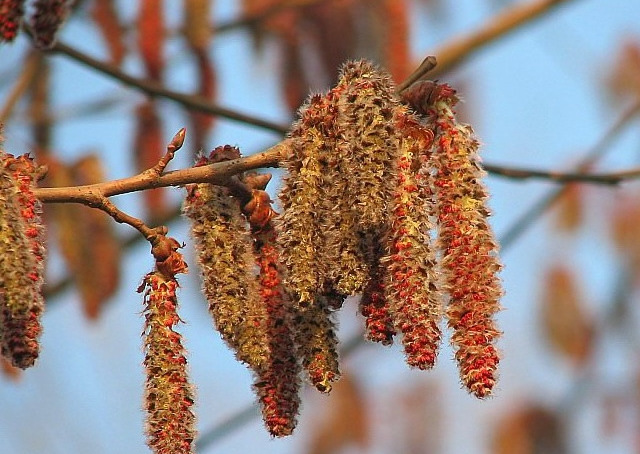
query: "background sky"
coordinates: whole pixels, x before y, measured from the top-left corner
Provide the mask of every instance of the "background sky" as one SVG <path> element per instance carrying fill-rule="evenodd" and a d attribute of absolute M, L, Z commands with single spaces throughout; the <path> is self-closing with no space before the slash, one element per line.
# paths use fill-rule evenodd
<path fill-rule="evenodd" d="M 580 237 L 550 236 L 547 220 L 538 221 L 518 242 L 503 253 L 505 297 L 498 322 L 503 330 L 501 376 L 495 397 L 480 402 L 461 389 L 450 349 L 445 347 L 433 372 L 409 371 L 399 349 L 366 344 L 344 362 L 343 368 L 357 377 L 370 406 L 375 432 L 368 453 L 392 452 L 394 394 L 403 388 L 422 389 L 443 405 L 440 427 L 446 453 L 488 453 L 490 428 L 505 411 L 528 399 L 565 407 L 575 417 L 570 436 L 575 453 L 633 453 L 630 434 L 604 439 L 595 430 L 600 402 L 591 398 L 588 389 L 578 392 L 572 367 L 547 351 L 537 323 L 537 306 L 544 266 L 561 257 L 580 269 L 590 311 L 597 316 L 607 309 L 617 265 L 606 242 L 601 240 L 606 214 L 595 209 L 587 212 L 589 223 Z M 604 84 L 621 43 L 630 38 L 640 42 L 640 1 L 575 0 L 471 57 L 450 78 L 459 81 L 467 112 L 482 143 L 485 162 L 549 169 L 567 169 L 603 135 L 622 110 L 626 100 L 612 101 Z M 83 316 L 76 291 L 70 290 L 49 301 L 45 316 L 42 353 L 36 368 L 27 371 L 17 383 L 0 379 L 0 450 L 2 454 L 147 452 L 143 433 L 144 415 L 141 409 L 143 382 L 141 297 L 135 291 L 145 273 L 153 267 L 147 243 L 126 252 L 121 287 L 98 321 L 89 323 Z M 180 300 L 192 379 L 197 387 L 198 428 L 204 433 L 253 401 L 250 373 L 236 361 L 215 333 L 199 290 L 199 281 L 186 224 L 181 221 L 170 225 L 172 236 L 189 244 L 186 254 L 192 273 L 181 278 Z M 133 174 L 129 151 L 133 125 L 129 113 L 143 96 L 60 56 L 53 56 L 56 73 L 53 103 L 63 113 L 89 99 L 116 95 L 122 103 L 100 114 L 72 119 L 56 130 L 55 143 L 61 156 L 69 161 L 91 149 L 100 151 L 112 180 Z M 219 104 L 279 122 L 287 122 L 286 108 L 281 104 L 277 78 L 278 55 L 272 45 L 259 59 L 251 54 L 251 42 L 241 29 L 214 38 L 214 53 L 219 79 Z M 439 17 L 430 17 L 427 9 L 416 5 L 412 20 L 412 46 L 416 62 L 452 38 L 475 29 L 512 1 L 444 1 Z M 307 391 L 296 435 L 284 440 L 271 440 L 258 418 L 201 452 L 282 453 L 303 452 L 318 414 L 332 399 Z M 489 176 L 494 229 L 499 235 L 554 185 L 550 183 L 512 181 Z M 614 388 L 633 386 L 633 368 L 622 337 L 610 336 L 598 348 L 595 382 Z M 210 137 L 210 145 L 237 144 L 247 155 L 279 141 L 278 135 L 221 119 Z M 638 164 L 640 131 L 637 122 L 617 138 L 597 170 L 618 169 Z M 94 55 L 105 56 L 98 35 L 84 21 L 70 20 L 59 39 Z M 185 92 L 193 88 L 193 74 L 181 55 L 182 43 L 173 43 L 167 52 L 171 67 L 168 86 Z M 14 72 L 27 40 L 20 38 L 14 45 L 0 45 L 0 104 L 9 91 L 8 79 Z M 29 151 L 31 144 L 24 117 L 19 116 L 4 127 L 5 150 L 16 154 Z M 342 310 L 340 335 L 344 339 L 357 332 L 362 321 L 353 302 Z M 164 100 L 166 140 L 187 123 L 178 107 Z M 214 17 L 222 22 L 238 15 L 238 2 L 218 0 Z M 118 206 L 136 215 L 142 212 L 137 194 L 114 198 Z M 596 196 L 601 201 L 614 200 L 623 189 L 602 188 Z M 172 22 L 180 24 L 180 2 L 166 2 Z M 52 250 L 51 281 L 65 274 Z M 177 156 L 170 168 L 189 166 L 187 153 Z M 129 73 L 140 74 L 141 66 L 129 58 L 124 67 Z M 135 14 L 135 7 L 121 2 L 129 17 Z M 181 190 L 172 190 L 175 202 L 184 195 Z M 129 233 L 127 226 L 118 226 L 118 232 Z"/>

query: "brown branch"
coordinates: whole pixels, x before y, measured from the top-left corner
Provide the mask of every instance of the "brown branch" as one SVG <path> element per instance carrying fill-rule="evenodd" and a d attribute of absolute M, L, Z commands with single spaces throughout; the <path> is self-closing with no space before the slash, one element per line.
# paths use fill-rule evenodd
<path fill-rule="evenodd" d="M 38 72 L 39 63 L 36 53 L 30 53 L 25 59 L 22 70 L 15 84 L 7 96 L 3 106 L 0 109 L 0 124 L 4 124 L 11 115 L 16 104 L 28 89 Z"/>
<path fill-rule="evenodd" d="M 151 172 L 146 171 L 131 177 L 96 184 L 66 187 L 50 187 L 34 189 L 34 195 L 44 203 L 76 203 L 87 204 L 87 200 L 98 194 L 108 197 L 161 187 L 178 186 L 193 183 L 210 183 L 224 185 L 230 177 L 244 171 L 268 167 L 278 167 L 280 162 L 284 159 L 288 149 L 288 140 L 285 140 L 265 151 L 246 157 L 203 166 L 173 171 L 156 176 Z"/>
<path fill-rule="evenodd" d="M 557 189 L 553 189 L 548 192 L 542 197 L 523 214 L 515 220 L 507 230 L 501 235 L 500 242 L 502 249 L 511 245 L 528 229 L 533 225 L 535 221 L 559 200 L 566 190 L 566 185 Z M 587 153 L 576 168 L 578 172 L 584 172 L 589 168 L 609 150 L 614 138 L 635 118 L 640 114 L 640 99 L 637 99 L 635 103 L 628 107 Z"/>
<path fill-rule="evenodd" d="M 563 4 L 567 3 L 572 0 L 539 0 L 528 3 L 519 3 L 510 7 L 476 30 L 468 34 L 452 40 L 429 53 L 437 56 L 438 66 L 428 73 L 431 78 L 435 78 L 444 73 L 451 70 L 472 54 L 484 48 L 498 39 L 506 36 L 510 33 L 520 29 L 524 25 L 542 17 L 546 13 Z"/>
<path fill-rule="evenodd" d="M 241 113 L 219 106 L 200 96 L 182 93 L 170 90 L 161 84 L 147 79 L 139 78 L 126 74 L 114 65 L 98 60 L 74 48 L 59 42 L 46 52 L 64 55 L 99 72 L 108 76 L 124 84 L 138 89 L 150 96 L 162 97 L 173 101 L 191 110 L 218 116 L 242 123 L 283 134 L 287 131 L 288 127 L 267 120 Z"/>
<path fill-rule="evenodd" d="M 110 215 L 116 222 L 130 225 L 140 232 L 145 239 L 153 244 L 153 241 L 159 232 L 157 229 L 148 227 L 143 221 L 128 214 L 120 210 L 106 197 L 101 197 L 99 205 L 89 205 L 99 209 L 100 209 Z M 167 228 L 161 227 L 162 231 L 163 231 Z"/>
<path fill-rule="evenodd" d="M 230 31 L 238 28 L 247 27 L 253 27 L 266 20 L 284 11 L 310 6 L 324 1 L 328 3 L 336 0 L 291 0 L 289 1 L 276 3 L 257 13 L 243 16 L 237 19 L 232 20 L 226 23 L 220 24 L 214 27 L 214 33 L 216 34 Z"/>
<path fill-rule="evenodd" d="M 194 183 L 210 183 L 230 186 L 230 177 L 245 171 L 268 167 L 278 167 L 288 151 L 289 138 L 264 151 L 247 157 L 208 165 L 172 171 L 159 175 L 152 169 L 131 177 L 95 184 L 69 187 L 39 188 L 34 190 L 35 195 L 44 203 L 79 203 L 86 204 L 97 194 L 107 197 L 162 187 L 179 186 Z M 490 174 L 518 180 L 532 178 L 546 179 L 560 183 L 578 182 L 611 185 L 624 181 L 640 178 L 640 168 L 608 173 L 592 174 L 580 172 L 566 172 L 548 171 L 484 164 L 483 166 Z"/>
<path fill-rule="evenodd" d="M 566 172 L 546 171 L 522 168 L 507 167 L 489 164 L 484 164 L 483 167 L 490 174 L 511 179 L 522 180 L 535 178 L 548 180 L 559 183 L 591 183 L 609 185 L 615 185 L 627 180 L 631 180 L 640 178 L 640 167 L 630 169 L 622 171 L 606 173 L 598 173 Z"/>

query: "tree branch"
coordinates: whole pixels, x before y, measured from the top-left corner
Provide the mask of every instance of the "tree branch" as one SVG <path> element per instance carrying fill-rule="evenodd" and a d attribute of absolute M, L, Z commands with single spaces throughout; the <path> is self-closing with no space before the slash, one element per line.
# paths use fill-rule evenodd
<path fill-rule="evenodd" d="M 566 190 L 566 185 L 557 189 L 553 189 L 548 192 L 542 197 L 514 222 L 511 225 L 500 238 L 500 242 L 502 249 L 509 246 L 517 240 L 524 232 L 532 226 L 537 219 L 559 200 Z M 627 108 L 614 123 L 592 147 L 577 167 L 577 172 L 582 172 L 591 167 L 599 158 L 605 154 L 613 140 L 630 122 L 640 114 L 640 98 Z"/>
<path fill-rule="evenodd" d="M 96 184 L 66 187 L 56 187 L 34 188 L 34 195 L 44 203 L 76 203 L 87 204 L 87 200 L 93 200 L 94 194 L 100 194 L 107 197 L 156 188 L 172 186 L 179 186 L 192 183 L 210 183 L 224 185 L 231 176 L 249 170 L 268 167 L 278 167 L 280 162 L 285 158 L 288 148 L 288 140 L 285 140 L 263 152 L 243 158 L 202 166 L 167 172 L 161 175 L 154 176 L 151 172 L 146 171 L 131 177 Z"/>
<path fill-rule="evenodd" d="M 506 36 L 510 33 L 520 29 L 524 25 L 542 17 L 546 13 L 563 4 L 567 3 L 572 0 L 539 0 L 528 3 L 513 5 L 476 30 L 449 42 L 429 53 L 437 56 L 438 66 L 429 72 L 429 77 L 436 78 L 442 74 L 453 69 L 472 54 L 484 48 L 498 39 Z"/>
<path fill-rule="evenodd" d="M 544 179 L 559 183 L 591 183 L 609 185 L 615 185 L 627 180 L 631 180 L 640 178 L 640 167 L 636 167 L 628 170 L 606 173 L 598 173 L 566 172 L 546 171 L 523 168 L 506 167 L 489 164 L 483 164 L 484 169 L 490 174 L 506 178 L 519 180 L 532 179 Z"/>
<path fill-rule="evenodd" d="M 126 74 L 114 65 L 98 60 L 68 45 L 58 42 L 46 53 L 62 54 L 97 71 L 121 82 L 126 85 L 136 88 L 150 96 L 160 97 L 174 101 L 191 110 L 218 116 L 282 134 L 286 133 L 289 127 L 249 115 L 240 113 L 217 105 L 200 96 L 182 93 L 170 90 L 161 84 L 147 79 L 139 78 Z"/>
<path fill-rule="evenodd" d="M 230 31 L 238 28 L 247 27 L 253 27 L 259 24 L 259 23 L 284 11 L 310 6 L 322 2 L 329 3 L 336 0 L 288 0 L 290 1 L 276 3 L 255 14 L 241 16 L 241 17 L 219 25 L 214 27 L 214 33 L 216 34 Z"/>

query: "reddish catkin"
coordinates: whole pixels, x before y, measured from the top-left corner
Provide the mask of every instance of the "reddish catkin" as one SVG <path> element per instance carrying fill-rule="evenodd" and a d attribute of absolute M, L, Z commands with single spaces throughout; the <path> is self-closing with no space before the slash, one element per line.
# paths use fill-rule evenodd
<path fill-rule="evenodd" d="M 452 90 L 441 90 L 432 110 L 436 136 L 433 162 L 436 172 L 434 184 L 437 198 L 437 211 L 439 226 L 439 246 L 442 252 L 441 269 L 444 275 L 444 289 L 448 292 L 450 299 L 446 312 L 449 327 L 453 330 L 452 341 L 460 371 L 461 380 L 470 392 L 480 398 L 489 396 L 496 381 L 499 356 L 495 344 L 500 334 L 493 317 L 500 309 L 499 300 L 503 292 L 498 276 L 501 266 L 497 255 L 498 245 L 488 221 L 489 211 L 486 204 L 488 196 L 487 190 L 481 182 L 485 174 L 479 163 L 478 143 L 470 126 L 456 123 L 452 106 L 457 102 Z"/>
<path fill-rule="evenodd" d="M 433 226 L 430 219 L 433 206 L 429 182 L 421 161 L 425 160 L 433 139 L 433 133 L 421 124 L 404 109 L 397 109 L 395 123 L 400 136 L 400 154 L 397 166 L 397 174 L 390 219 L 390 228 L 387 238 L 389 254 L 382 259 L 385 270 L 384 296 L 391 308 L 397 329 L 403 333 L 403 342 L 408 364 L 421 369 L 431 368 L 434 364 L 441 341 L 440 323 L 442 316 L 441 298 L 436 286 L 435 256 L 430 235 Z"/>
<path fill-rule="evenodd" d="M 300 368 L 293 339 L 291 304 L 282 286 L 282 281 L 278 266 L 278 251 L 276 247 L 276 232 L 270 222 L 254 233 L 257 263 L 259 267 L 259 279 L 260 295 L 267 311 L 267 334 L 270 350 L 269 359 L 263 370 L 259 372 L 254 388 L 261 404 L 264 422 L 271 434 L 278 437 L 290 435 L 296 426 L 300 403 L 299 393 L 300 385 Z"/>
<path fill-rule="evenodd" d="M 384 290 L 385 286 L 384 282 L 383 271 L 380 267 L 375 267 L 372 271 L 371 277 L 363 293 L 359 306 L 360 313 L 365 317 L 365 335 L 367 339 L 374 342 L 378 342 L 384 345 L 391 345 L 393 342 L 393 337 L 397 334 L 394 324 L 393 314 L 386 298 Z"/>
<path fill-rule="evenodd" d="M 203 280 L 203 292 L 209 304 L 209 311 L 222 338 L 235 351 L 237 359 L 247 364 L 255 371 L 261 370 L 268 357 L 268 342 L 265 329 L 267 313 L 261 299 L 253 268 L 255 264 L 252 239 L 249 234 L 247 221 L 243 214 L 238 200 L 232 196 L 227 188 L 208 184 L 197 184 L 190 187 L 184 206 L 184 212 L 191 220 L 191 233 L 195 246 Z M 201 159 L 199 164 L 206 164 L 222 160 L 239 156 L 239 151 L 232 147 L 217 147 L 208 159 Z"/>
<path fill-rule="evenodd" d="M 178 302 L 176 295 L 178 284 L 174 276 L 158 271 L 147 274 L 139 291 L 144 290 L 145 315 L 144 345 L 145 355 L 144 364 L 147 376 L 145 395 L 145 406 L 147 413 L 146 431 L 148 438 L 147 442 L 152 452 L 160 454 L 177 454 L 192 453 L 195 434 L 195 418 L 192 408 L 194 402 L 193 391 L 187 376 L 187 364 L 181 335 L 173 329 L 181 320 L 177 313 Z"/>
<path fill-rule="evenodd" d="M 55 42 L 56 34 L 64 21 L 65 21 L 69 12 L 69 0 L 36 0 L 33 6 L 33 14 L 31 20 L 31 25 L 35 38 L 35 44 L 41 48 L 49 48 L 53 46 Z"/>
<path fill-rule="evenodd" d="M 17 158 L 0 150 L 0 332 L 2 355 L 11 360 L 13 365 L 24 369 L 33 365 L 39 354 L 39 338 L 42 331 L 40 319 L 44 309 L 44 302 L 41 291 L 43 282 L 45 252 L 44 226 L 40 217 L 41 205 L 33 194 L 32 189 L 38 170 L 31 159 L 25 155 Z"/>
<path fill-rule="evenodd" d="M 18 33 L 20 28 L 24 13 L 24 0 L 0 0 L 0 40 L 2 41 L 9 42 L 14 40 Z"/>

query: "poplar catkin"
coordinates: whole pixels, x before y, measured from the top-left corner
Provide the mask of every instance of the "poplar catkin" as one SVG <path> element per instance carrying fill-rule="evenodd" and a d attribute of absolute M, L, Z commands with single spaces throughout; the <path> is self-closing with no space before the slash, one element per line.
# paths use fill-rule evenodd
<path fill-rule="evenodd" d="M 480 398 L 489 396 L 497 379 L 498 352 L 495 344 L 501 333 L 495 323 L 494 316 L 500 309 L 499 300 L 503 293 L 498 274 L 502 267 L 498 257 L 498 244 L 488 222 L 489 212 L 487 205 L 488 193 L 482 182 L 486 172 L 479 165 L 478 149 L 479 145 L 470 126 L 461 124 L 456 121 L 452 107 L 457 100 L 453 90 L 443 90 L 433 105 L 432 114 L 436 134 L 433 164 L 436 169 L 434 184 L 436 192 L 439 229 L 439 247 L 442 252 L 441 268 L 444 286 L 450 297 L 446 312 L 449 327 L 453 330 L 452 340 L 462 382 L 472 394 Z"/>
<path fill-rule="evenodd" d="M 10 42 L 14 40 L 18 33 L 23 19 L 25 0 L 0 0 L 0 40 L 7 42 Z"/>
<path fill-rule="evenodd" d="M 2 354 L 11 361 L 13 365 L 24 369 L 33 365 L 39 354 L 39 340 L 42 330 L 40 318 L 44 310 L 44 302 L 41 291 L 42 290 L 45 254 L 44 226 L 40 217 L 41 205 L 32 192 L 37 170 L 32 160 L 25 155 L 17 158 L 0 150 L 0 333 Z"/>
<path fill-rule="evenodd" d="M 69 6 L 70 2 L 67 0 L 36 0 L 33 6 L 33 14 L 30 21 L 35 38 L 35 42 L 38 47 L 47 49 L 51 47 L 55 44 L 56 34 L 64 21 L 65 21 L 69 12 Z"/>
<path fill-rule="evenodd" d="M 385 269 L 384 296 L 391 308 L 397 329 L 403 333 L 403 342 L 408 364 L 421 369 L 431 368 L 434 364 L 441 341 L 440 323 L 442 316 L 442 305 L 441 296 L 436 285 L 435 254 L 430 235 L 433 225 L 430 217 L 433 210 L 433 203 L 428 175 L 424 175 L 423 162 L 427 159 L 434 134 L 404 109 L 397 109 L 395 122 L 400 138 L 400 153 L 390 219 L 390 228 L 387 238 L 389 254 L 382 259 Z"/>
<path fill-rule="evenodd" d="M 247 221 L 243 214 L 238 200 L 232 196 L 227 188 L 204 183 L 191 186 L 184 207 L 184 212 L 191 220 L 191 234 L 194 241 L 203 281 L 203 292 L 208 302 L 209 310 L 217 329 L 225 341 L 234 351 L 238 360 L 247 364 L 255 371 L 261 370 L 269 355 L 265 329 L 267 317 L 267 312 L 260 298 L 258 285 L 254 273 L 253 242 L 249 234 Z M 228 153 L 232 147 L 220 147 L 212 152 L 210 159 L 202 160 L 200 164 L 214 162 L 217 154 Z"/>
<path fill-rule="evenodd" d="M 265 424 L 272 435 L 278 437 L 290 435 L 296 426 L 300 403 L 300 367 L 294 342 L 292 319 L 292 306 L 283 287 L 278 261 L 279 254 L 276 245 L 276 232 L 270 222 L 254 233 L 256 253 L 256 260 L 260 270 L 258 280 L 260 288 L 260 295 L 267 311 L 267 334 L 270 350 L 269 359 L 264 368 L 258 372 L 254 388 L 259 399 Z"/>
<path fill-rule="evenodd" d="M 324 237 L 327 227 L 323 208 L 326 189 L 331 183 L 328 165 L 335 150 L 334 124 L 331 106 L 322 95 L 314 95 L 301 110 L 298 122 L 294 125 L 290 134 L 291 152 L 284 165 L 288 172 L 279 196 L 283 211 L 277 220 L 278 241 L 282 256 L 282 261 L 286 269 L 285 284 L 295 305 L 300 308 L 305 308 L 313 304 L 316 296 L 322 292 L 325 279 L 327 262 L 323 260 L 326 254 L 323 253 Z"/>
<path fill-rule="evenodd" d="M 177 293 L 178 285 L 176 274 L 187 272 L 187 265 L 178 249 L 182 246 L 175 240 L 165 236 L 166 231 L 152 239 L 152 253 L 156 261 L 155 270 L 147 274 L 138 290 L 139 294 L 144 291 L 144 307 L 145 327 L 143 332 L 146 376 L 145 399 L 147 444 L 155 454 L 189 454 L 193 452 L 193 444 L 195 436 L 195 416 L 192 410 L 194 399 L 194 390 L 188 379 L 187 368 L 187 361 L 182 343 L 182 336 L 174 329 L 181 320 L 177 312 L 178 304 Z"/>
<path fill-rule="evenodd" d="M 334 316 L 327 298 L 320 295 L 313 305 L 301 311 L 294 313 L 295 334 L 298 347 L 298 356 L 302 358 L 302 363 L 307 372 L 311 384 L 322 392 L 329 393 L 332 388 L 332 383 L 340 377 L 338 358 L 336 330 Z"/>

